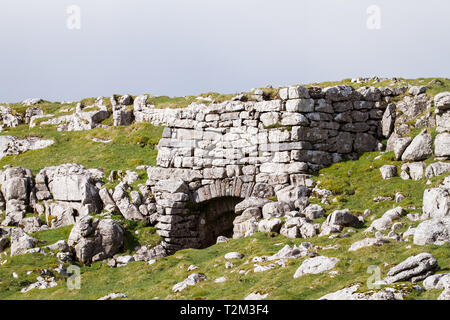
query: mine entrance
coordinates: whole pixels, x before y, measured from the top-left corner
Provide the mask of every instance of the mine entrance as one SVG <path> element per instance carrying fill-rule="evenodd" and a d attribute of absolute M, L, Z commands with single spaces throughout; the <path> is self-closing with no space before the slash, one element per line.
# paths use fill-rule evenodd
<path fill-rule="evenodd" d="M 205 248 L 215 244 L 218 236 L 225 236 L 229 238 L 233 237 L 233 222 L 236 216 L 234 209 L 236 205 L 244 199 L 237 197 L 221 197 L 204 202 L 199 205 L 200 213 L 198 226 L 200 245 L 201 248 Z"/>

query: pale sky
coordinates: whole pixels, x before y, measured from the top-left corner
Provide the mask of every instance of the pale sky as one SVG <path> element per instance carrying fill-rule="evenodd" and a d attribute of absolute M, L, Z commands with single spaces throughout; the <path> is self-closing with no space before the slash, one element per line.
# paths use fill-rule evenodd
<path fill-rule="evenodd" d="M 212 91 L 226 93 L 240 92 L 256 87 L 288 85 L 376 75 L 384 77 L 449 77 L 450 69 L 449 13 L 450 1 L 438 0 L 217 0 L 0 0 L 0 102 L 12 102 L 34 97 L 58 101 L 119 94 L 144 94 L 179 96 Z M 77 5 L 80 9 L 80 29 L 69 29 L 67 7 Z M 366 11 L 372 4 L 380 8 L 380 29 L 368 29 L 367 20 L 374 17 Z"/>

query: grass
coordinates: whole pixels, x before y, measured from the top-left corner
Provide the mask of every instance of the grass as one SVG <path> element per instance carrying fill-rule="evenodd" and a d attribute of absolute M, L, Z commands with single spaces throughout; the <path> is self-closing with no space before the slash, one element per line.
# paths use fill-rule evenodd
<path fill-rule="evenodd" d="M 382 277 L 386 276 L 388 270 L 412 255 L 428 252 L 438 259 L 442 273 L 450 271 L 449 243 L 442 246 L 417 246 L 409 242 L 390 241 L 381 247 L 367 247 L 354 252 L 347 251 L 351 244 L 366 237 L 363 230 L 369 226 L 372 218 L 379 218 L 386 210 L 400 205 L 410 213 L 416 213 L 420 211 L 424 189 L 438 185 L 446 175 L 432 178 L 432 185 L 425 185 L 424 181 L 402 180 L 398 177 L 382 181 L 378 168 L 384 164 L 394 163 L 391 153 L 370 152 L 362 155 L 359 160 L 339 163 L 320 171 L 314 178 L 321 181 L 320 187 L 332 189 L 340 200 L 325 207 L 327 214 L 338 208 L 349 208 L 352 213 L 359 214 L 368 208 L 373 212 L 363 226 L 348 238 L 315 237 L 310 239 L 289 239 L 279 235 L 259 233 L 247 238 L 230 240 L 201 250 L 188 249 L 177 252 L 172 256 L 160 259 L 153 266 L 143 262 L 134 262 L 124 267 L 113 269 L 100 262 L 94 263 L 91 267 L 81 266 L 81 290 L 67 290 L 64 278 L 59 278 L 57 287 L 44 290 L 33 290 L 25 294 L 19 293 L 24 281 L 31 281 L 25 273 L 29 270 L 37 270 L 44 265 L 57 266 L 55 257 L 45 257 L 34 254 L 12 258 L 0 268 L 0 299 L 97 299 L 112 292 L 123 292 L 130 299 L 242 299 L 252 292 L 269 293 L 269 299 L 285 299 L 289 300 L 314 299 L 356 283 L 362 283 L 361 292 L 369 289 L 365 286 L 372 273 L 367 272 L 369 266 L 380 267 Z M 318 246 L 337 246 L 334 250 L 319 250 L 318 254 L 341 259 L 335 269 L 339 273 L 333 277 L 329 274 L 307 275 L 293 280 L 293 274 L 306 258 L 290 260 L 285 268 L 279 267 L 260 273 L 254 273 L 251 259 L 256 256 L 274 254 L 286 244 L 299 244 L 306 241 Z M 154 228 L 142 226 L 140 222 L 120 221 L 125 230 L 125 247 L 123 253 L 131 254 L 135 246 L 141 244 L 156 244 L 159 240 Z M 187 269 L 192 263 L 200 268 L 193 272 L 203 272 L 209 279 L 179 293 L 172 293 L 172 286 L 189 276 Z M 442 291 L 434 290 L 421 292 L 411 289 L 411 283 L 404 283 L 406 299 L 422 300 L 436 299 Z M 63 238 L 67 239 L 70 227 L 41 232 L 33 235 L 47 244 Z M 393 195 L 400 191 L 407 197 L 399 205 L 392 201 L 373 203 L 373 197 L 380 195 Z M 232 250 L 245 254 L 244 260 L 233 261 L 234 268 L 226 269 L 224 255 Z M 416 226 L 419 222 L 412 222 L 405 218 L 399 219 L 404 225 L 400 232 L 404 232 L 410 226 Z M 228 279 L 225 283 L 213 283 L 215 279 L 224 276 Z M 13 271 L 19 273 L 19 280 L 13 279 L 11 275 Z M 322 217 L 313 222 L 324 222 Z M 374 159 L 381 154 L 381 159 Z M 244 275 L 238 272 L 244 270 Z"/>
<path fill-rule="evenodd" d="M 218 244 L 202 250 L 182 250 L 172 256 L 160 259 L 153 266 L 143 262 L 134 262 L 124 267 L 112 269 L 99 261 L 90 267 L 81 266 L 81 290 L 67 290 L 64 279 L 59 279 L 57 287 L 44 290 L 33 290 L 24 294 L 18 292 L 21 287 L 20 283 L 31 278 L 24 274 L 29 270 L 37 270 L 43 263 L 54 266 L 58 264 L 50 257 L 44 257 L 36 254 L 14 257 L 1 268 L 0 299 L 97 299 L 112 292 L 121 292 L 127 295 L 129 299 L 216 299 L 241 299 L 253 292 L 269 293 L 269 299 L 316 299 L 325 294 L 359 282 L 365 285 L 371 274 L 367 273 L 368 267 L 372 265 L 380 267 L 383 278 L 391 267 L 410 256 L 426 251 L 434 255 L 438 260 L 443 272 L 449 272 L 450 259 L 448 255 L 449 245 L 420 247 L 413 245 L 411 249 L 406 249 L 407 242 L 390 242 L 381 247 L 368 247 L 355 252 L 347 252 L 351 243 L 362 238 L 362 233 L 357 233 L 348 238 L 330 240 L 326 237 L 314 238 L 311 242 L 315 245 L 326 246 L 331 244 L 339 246 L 338 250 L 319 250 L 319 254 L 341 259 L 335 269 L 340 273 L 333 278 L 327 273 L 316 275 L 306 275 L 294 280 L 292 275 L 306 258 L 294 259 L 290 260 L 285 268 L 280 267 L 261 273 L 253 273 L 253 263 L 247 261 L 256 256 L 275 254 L 285 244 L 300 244 L 304 239 L 288 239 L 280 235 L 273 237 L 259 232 L 251 237 Z M 173 285 L 183 280 L 189 275 L 187 269 L 192 263 L 200 267 L 195 272 L 206 273 L 207 280 L 176 294 L 171 291 Z M 244 260 L 233 260 L 234 268 L 225 270 L 224 254 L 237 250 L 245 255 Z M 435 290 L 423 293 L 412 292 L 411 299 L 436 299 L 440 292 Z M 214 284 L 214 279 L 224 276 L 228 279 L 225 283 Z M 13 279 L 11 275 L 13 271 L 19 273 L 19 280 Z M 240 274 L 238 270 L 251 271 L 246 274 Z"/>
<path fill-rule="evenodd" d="M 19 292 L 25 282 L 34 280 L 39 268 L 59 265 L 54 257 L 35 254 L 9 258 L 7 263 L 0 267 L 0 299 L 97 299 L 112 292 L 123 292 L 130 299 L 242 299 L 251 292 L 269 293 L 269 299 L 317 299 L 326 294 L 357 283 L 362 283 L 361 291 L 367 290 L 366 283 L 373 274 L 367 272 L 369 266 L 380 267 L 382 277 L 386 276 L 388 270 L 410 256 L 423 252 L 428 252 L 438 259 L 441 269 L 438 273 L 450 271 L 449 243 L 442 246 L 417 246 L 409 242 L 390 241 L 381 247 L 369 247 L 353 252 L 347 251 L 351 244 L 366 237 L 363 230 L 369 226 L 372 218 L 378 218 L 388 209 L 400 205 L 410 213 L 416 213 L 420 211 L 424 189 L 439 184 L 445 176 L 432 178 L 432 185 L 425 185 L 424 181 L 402 180 L 398 177 L 382 181 L 378 168 L 384 164 L 394 163 L 391 153 L 382 154 L 381 159 L 375 160 L 380 152 L 362 154 L 359 160 L 339 163 L 320 171 L 314 178 L 321 181 L 320 187 L 332 189 L 340 200 L 325 207 L 327 214 L 338 208 L 349 208 L 352 213 L 358 214 L 369 208 L 373 212 L 363 226 L 348 238 L 315 237 L 310 239 L 289 239 L 279 235 L 259 233 L 247 238 L 230 240 L 201 250 L 188 249 L 180 251 L 172 256 L 160 259 L 153 266 L 143 262 L 134 262 L 124 267 L 114 269 L 99 261 L 91 266 L 81 266 L 81 290 L 68 290 L 62 277 L 58 279 L 59 286 L 44 290 L 33 290 L 24 294 Z M 333 277 L 329 274 L 307 275 L 293 280 L 293 274 L 306 258 L 290 260 L 285 268 L 279 267 L 260 273 L 254 273 L 251 259 L 256 256 L 275 254 L 285 244 L 299 244 L 306 241 L 318 246 L 338 246 L 333 250 L 319 250 L 318 254 L 341 259 L 335 269 L 339 273 Z M 125 234 L 124 254 L 131 254 L 135 246 L 141 244 L 155 244 L 160 241 L 153 227 L 146 227 L 139 222 L 121 221 Z M 187 269 L 192 263 L 200 268 L 193 272 L 203 272 L 209 279 L 179 293 L 172 293 L 172 286 L 189 276 Z M 69 237 L 70 227 L 36 233 L 32 235 L 47 244 Z M 405 283 L 406 299 L 436 299 L 442 291 L 436 290 L 421 292 L 411 289 L 410 283 Z M 380 195 L 393 195 L 400 191 L 407 197 L 399 205 L 391 201 L 379 203 L 372 202 L 374 197 Z M 232 250 L 245 254 L 244 260 L 232 261 L 235 267 L 226 270 L 224 255 Z M 419 222 L 412 222 L 405 218 L 399 219 L 404 225 L 400 232 L 404 232 L 410 226 L 416 226 Z M 225 283 L 213 283 L 215 279 L 224 276 L 228 279 Z M 34 278 L 26 275 L 28 270 L 35 270 Z M 12 279 L 12 271 L 19 273 L 19 279 Z M 324 222 L 322 217 L 314 222 Z M 244 270 L 244 275 L 238 272 Z"/>
<path fill-rule="evenodd" d="M 369 209 L 375 214 L 381 214 L 390 209 L 399 205 L 406 207 L 421 207 L 423 194 L 424 190 L 439 184 L 447 174 L 437 177 L 431 179 L 433 185 L 425 185 L 426 178 L 419 181 L 408 180 L 404 180 L 397 176 L 388 180 L 382 180 L 379 168 L 384 165 L 396 165 L 399 173 L 403 162 L 399 161 L 394 161 L 394 157 L 393 153 L 370 152 L 362 155 L 359 160 L 342 162 L 321 170 L 314 178 L 316 181 L 320 181 L 319 188 L 331 190 L 337 196 L 338 202 L 329 202 L 331 204 L 323 207 L 328 211 L 339 209 L 348 208 L 355 213 L 362 213 L 365 209 Z M 378 196 L 390 196 L 394 198 L 397 192 L 402 193 L 407 198 L 398 204 L 393 201 L 387 201 L 379 203 L 374 202 L 372 199 Z M 375 158 L 381 155 L 380 159 Z"/>
<path fill-rule="evenodd" d="M 289 239 L 279 235 L 258 233 L 250 237 L 217 244 L 202 250 L 189 249 L 180 251 L 172 256 L 160 259 L 153 266 L 143 262 L 134 262 L 122 268 L 109 268 L 104 261 L 81 267 L 82 286 L 80 290 L 67 290 L 65 277 L 57 276 L 58 286 L 44 290 L 33 290 L 24 294 L 20 293 L 20 289 L 35 281 L 42 268 L 51 269 L 57 267 L 59 263 L 54 255 L 29 254 L 15 257 L 1 257 L 0 261 L 9 260 L 0 267 L 0 299 L 97 299 L 112 292 L 122 292 L 132 299 L 242 299 L 252 292 L 269 293 L 269 299 L 316 299 L 326 294 L 358 282 L 363 283 L 363 290 L 371 274 L 366 272 L 368 267 L 374 265 L 380 267 L 383 278 L 391 267 L 420 252 L 429 252 L 438 259 L 442 272 L 450 272 L 449 243 L 442 246 L 417 246 L 408 242 L 391 241 L 381 247 L 368 247 L 355 252 L 347 252 L 351 244 L 366 237 L 363 230 L 369 226 L 372 219 L 379 218 L 387 210 L 400 205 L 410 213 L 420 213 L 424 190 L 439 184 L 446 175 L 431 179 L 432 185 L 426 185 L 424 179 L 420 181 L 403 180 L 398 177 L 382 181 L 379 169 L 382 165 L 393 164 L 400 170 L 402 162 L 394 161 L 392 153 L 371 152 L 362 154 L 359 160 L 342 162 L 323 169 L 314 176 L 320 187 L 333 191 L 337 201 L 323 206 L 329 215 L 335 209 L 349 208 L 352 213 L 361 214 L 366 208 L 372 211 L 365 224 L 348 238 L 315 237 L 311 239 Z M 110 127 L 81 132 L 58 132 L 52 126 L 40 126 L 30 129 L 25 125 L 3 131 L 0 135 L 11 135 L 21 137 L 34 136 L 55 140 L 55 144 L 45 149 L 31 151 L 15 156 L 7 156 L 0 160 L 0 166 L 11 165 L 30 168 L 36 173 L 44 167 L 66 163 L 79 163 L 88 168 L 101 168 L 107 176 L 111 170 L 134 170 L 137 165 L 155 165 L 157 153 L 155 146 L 161 137 L 163 128 L 145 124 L 134 124 L 127 127 Z M 261 273 L 254 273 L 251 257 L 274 254 L 286 244 L 299 244 L 305 240 L 319 246 L 337 245 L 336 250 L 319 250 L 319 254 L 338 258 L 342 261 L 335 267 L 339 274 L 333 278 L 327 273 L 293 279 L 293 274 L 306 258 L 290 260 L 285 268 L 280 267 Z M 156 245 L 160 240 L 154 227 L 148 227 L 140 222 L 124 221 L 120 216 L 113 216 L 122 226 L 125 232 L 125 243 L 121 254 L 132 254 L 136 245 Z M 176 294 L 171 291 L 173 285 L 183 280 L 189 275 L 187 269 L 192 263 L 200 267 L 195 271 L 207 274 L 207 280 Z M 46 246 L 62 239 L 67 240 L 72 226 L 39 232 L 32 235 L 40 241 L 39 246 Z M 196 96 L 176 98 L 164 97 L 149 98 L 148 102 L 154 104 L 159 108 L 176 108 L 185 107 L 196 100 Z M 44 102 L 38 105 L 47 113 L 62 114 L 62 110 L 76 105 Z M 239 251 L 245 255 L 243 260 L 233 261 L 234 269 L 225 269 L 224 254 L 232 251 Z M 439 289 L 424 292 L 412 291 L 406 296 L 410 299 L 436 299 L 440 293 Z M 347 79 L 339 82 L 329 82 L 312 85 L 325 87 L 330 85 L 349 84 L 356 88 L 368 85 L 389 86 L 391 81 L 356 85 Z M 376 203 L 372 200 L 377 196 L 394 196 L 397 191 L 407 196 L 399 205 L 393 201 Z M 450 80 L 441 78 L 442 83 L 431 86 L 427 93 L 432 96 L 439 92 L 450 90 Z M 400 79 L 396 85 L 428 85 L 432 78 L 410 80 Z M 200 96 L 210 97 L 218 102 L 229 100 L 233 95 L 208 93 Z M 399 219 L 404 225 L 400 232 L 418 224 L 405 218 Z M 272 99 L 277 98 L 277 89 L 264 89 L 265 95 Z M 27 107 L 17 104 L 8 104 L 18 113 L 24 113 Z M 92 141 L 93 138 L 112 139 L 111 143 L 104 144 Z M 145 181 L 146 173 L 139 171 L 141 177 L 132 187 Z M 224 276 L 228 279 L 225 283 L 213 283 L 215 279 Z M 89 98 L 81 101 L 89 106 L 95 99 Z M 20 276 L 17 280 L 11 276 L 14 271 Z M 103 123 L 111 124 L 112 116 Z M 320 199 L 311 199 L 312 203 L 319 203 Z M 315 223 L 323 222 L 325 218 L 317 219 Z"/>
<path fill-rule="evenodd" d="M 118 127 L 98 128 L 87 131 L 71 132 L 58 132 L 52 127 L 37 127 L 30 129 L 25 125 L 3 131 L 0 135 L 10 135 L 20 137 L 36 136 L 45 139 L 52 139 L 56 142 L 51 146 L 44 149 L 28 151 L 18 155 L 6 156 L 0 160 L 0 166 L 8 165 L 20 166 L 30 168 L 35 174 L 44 167 L 69 163 L 77 163 L 89 168 L 98 168 L 104 170 L 106 174 L 112 170 L 121 170 L 134 169 L 140 165 L 155 165 L 157 153 L 156 146 L 162 134 L 163 128 L 144 123 L 135 123 L 130 126 L 124 127 Z M 93 138 L 112 139 L 111 143 L 101 143 L 92 141 Z"/>

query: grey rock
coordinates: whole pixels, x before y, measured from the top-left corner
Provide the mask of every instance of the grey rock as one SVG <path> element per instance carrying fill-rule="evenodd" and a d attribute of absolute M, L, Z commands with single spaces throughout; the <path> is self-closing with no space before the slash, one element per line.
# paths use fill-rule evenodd
<path fill-rule="evenodd" d="M 447 133 L 442 133 L 437 135 L 435 139 L 435 156 L 440 158 L 449 159 L 450 159 L 450 133 L 445 132 Z"/>
<path fill-rule="evenodd" d="M 401 159 L 404 161 L 418 161 L 425 160 L 430 157 L 433 153 L 432 146 L 433 141 L 431 135 L 426 133 L 426 131 L 422 131 L 421 133 L 414 138 L 409 146 L 405 150 L 403 154 Z"/>
<path fill-rule="evenodd" d="M 450 217 L 446 217 L 448 218 L 433 219 L 425 221 L 419 224 L 416 229 L 414 235 L 414 244 L 419 245 L 428 245 L 426 244 L 442 245 L 446 242 L 450 242 Z"/>
<path fill-rule="evenodd" d="M 369 290 L 365 292 L 361 292 L 361 284 L 356 284 L 349 287 L 339 290 L 335 292 L 324 295 L 318 300 L 397 300 L 393 290 L 389 290 L 389 288 L 383 289 L 378 291 L 376 290 Z"/>
<path fill-rule="evenodd" d="M 429 179 L 436 176 L 439 176 L 445 173 L 450 172 L 450 163 L 444 162 L 436 162 L 431 164 L 426 168 L 425 173 L 425 177 Z"/>
<path fill-rule="evenodd" d="M 422 219 L 441 218 L 450 216 L 450 189 L 446 188 L 433 188 L 431 189 L 425 189 L 423 197 L 423 210 Z"/>
<path fill-rule="evenodd" d="M 364 239 L 353 243 L 349 249 L 349 251 L 356 251 L 362 248 L 366 247 L 375 246 L 373 245 L 380 246 L 386 241 L 381 240 L 383 239 L 372 238 L 366 238 Z"/>
<path fill-rule="evenodd" d="M 380 168 L 381 175 L 384 180 L 389 179 L 396 176 L 397 174 L 397 167 L 393 165 L 385 165 Z"/>
<path fill-rule="evenodd" d="M 280 201 L 276 202 L 270 202 L 265 204 L 262 210 L 262 214 L 264 219 L 267 219 L 273 217 L 281 217 L 285 216 L 288 212 L 292 211 L 293 207 L 292 207 L 291 203 L 284 201 Z"/>
<path fill-rule="evenodd" d="M 438 269 L 438 261 L 430 254 L 425 252 L 419 254 L 415 256 L 411 256 L 401 263 L 390 269 L 388 273 L 388 277 L 384 279 L 384 283 L 391 284 L 397 282 L 401 282 L 408 281 L 417 282 L 422 280 L 428 277 Z"/>
<path fill-rule="evenodd" d="M 78 260 L 86 264 L 111 257 L 118 252 L 122 248 L 124 239 L 124 233 L 121 227 L 114 221 L 110 219 L 100 220 L 94 220 L 89 215 L 79 220 L 74 226 L 69 236 L 68 244 L 75 249 L 76 256 Z"/>
<path fill-rule="evenodd" d="M 450 285 L 450 273 L 441 273 L 443 274 L 438 274 L 427 277 L 423 282 L 423 285 L 426 290 L 439 289 L 444 289 Z"/>
<path fill-rule="evenodd" d="M 307 206 L 304 212 L 305 216 L 309 219 L 312 220 L 325 216 L 325 211 L 320 205 L 316 204 L 312 204 L 312 205 Z"/>
<path fill-rule="evenodd" d="M 226 254 L 225 254 L 224 258 L 227 260 L 238 259 L 238 260 L 242 259 L 244 255 L 238 252 L 230 252 Z"/>
<path fill-rule="evenodd" d="M 274 232 L 278 233 L 283 223 L 280 219 L 275 219 L 277 218 L 273 219 L 265 219 L 261 220 L 258 224 L 258 228 L 259 232 L 268 232 L 266 233 Z"/>
<path fill-rule="evenodd" d="M 111 293 L 107 295 L 96 300 L 111 300 L 124 299 L 128 297 L 125 294 L 121 293 Z"/>
<path fill-rule="evenodd" d="M 394 126 L 396 117 L 396 108 L 395 104 L 389 104 L 384 113 L 383 116 L 381 123 L 382 127 L 382 133 L 385 138 L 388 138 L 394 130 Z"/>
<path fill-rule="evenodd" d="M 270 200 L 262 198 L 250 197 L 237 204 L 235 207 L 235 212 L 236 214 L 240 214 L 247 209 L 253 207 L 263 209 L 264 205 L 270 202 Z"/>
<path fill-rule="evenodd" d="M 20 228 L 14 228 L 11 232 L 11 256 L 21 255 L 26 253 L 28 249 L 32 249 L 33 248 L 37 245 L 38 241 L 38 240 L 32 237 L 27 234 Z"/>
<path fill-rule="evenodd" d="M 183 281 L 174 285 L 172 289 L 173 292 L 180 292 L 190 286 L 194 286 L 196 284 L 207 279 L 207 278 L 204 274 L 196 273 L 195 273 L 190 275 Z"/>
<path fill-rule="evenodd" d="M 310 258 L 306 259 L 302 264 L 297 270 L 294 275 L 294 279 L 298 278 L 306 274 L 318 274 L 333 269 L 340 260 L 337 258 L 331 258 L 323 256 L 316 256 L 318 257 Z"/>

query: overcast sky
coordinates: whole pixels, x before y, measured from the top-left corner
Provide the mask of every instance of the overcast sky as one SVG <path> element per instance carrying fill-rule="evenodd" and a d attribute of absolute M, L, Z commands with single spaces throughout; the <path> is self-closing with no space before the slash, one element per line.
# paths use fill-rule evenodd
<path fill-rule="evenodd" d="M 232 0 L 0 0 L 0 102 L 11 102 L 33 97 L 59 101 L 126 93 L 180 96 L 213 91 L 227 93 L 238 92 L 270 84 L 274 86 L 315 82 L 376 75 L 386 77 L 449 77 L 450 69 L 449 13 L 450 1 L 438 0 Z M 67 8 L 76 4 L 80 10 L 80 29 L 68 29 L 67 21 L 72 28 L 77 25 L 76 12 L 68 15 Z M 366 12 L 372 4 L 380 8 L 380 19 L 375 11 Z"/>

